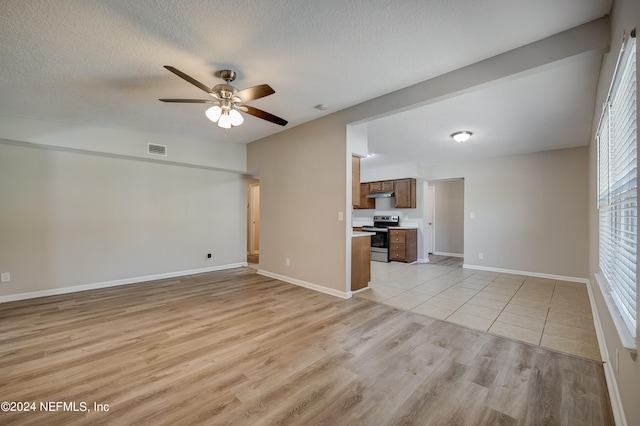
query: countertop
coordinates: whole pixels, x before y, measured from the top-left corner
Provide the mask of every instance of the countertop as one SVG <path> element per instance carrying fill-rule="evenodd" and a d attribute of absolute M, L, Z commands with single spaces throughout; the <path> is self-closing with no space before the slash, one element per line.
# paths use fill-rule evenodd
<path fill-rule="evenodd" d="M 368 232 L 358 231 L 354 231 L 356 232 L 352 232 L 352 237 L 372 236 L 376 234 L 373 232 Z"/>

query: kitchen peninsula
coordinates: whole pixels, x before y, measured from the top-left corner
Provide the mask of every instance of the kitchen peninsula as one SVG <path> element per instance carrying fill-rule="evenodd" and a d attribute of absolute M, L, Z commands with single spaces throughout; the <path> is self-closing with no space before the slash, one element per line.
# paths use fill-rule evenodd
<path fill-rule="evenodd" d="M 371 266 L 370 262 L 371 246 L 371 236 L 376 234 L 369 232 L 353 231 L 351 238 L 352 242 L 351 245 L 352 249 L 351 262 L 351 291 L 353 292 L 367 288 L 371 279 Z"/>

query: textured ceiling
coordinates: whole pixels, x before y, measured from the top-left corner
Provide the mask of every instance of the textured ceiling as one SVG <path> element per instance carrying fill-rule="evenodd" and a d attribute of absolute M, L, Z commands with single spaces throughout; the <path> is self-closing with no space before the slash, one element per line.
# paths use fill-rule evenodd
<path fill-rule="evenodd" d="M 611 0 L 435 0 L 393 1 L 383 0 L 324 1 L 278 0 L 260 2 L 253 0 L 135 0 L 0 0 L 0 113 L 100 127 L 116 127 L 240 143 L 247 143 L 284 129 L 250 116 L 241 127 L 226 132 L 204 118 L 203 104 L 164 104 L 158 98 L 207 98 L 204 93 L 162 68 L 171 64 L 209 86 L 222 82 L 212 72 L 230 67 L 239 73 L 234 85 L 241 88 L 268 82 L 277 93 L 250 104 L 289 120 L 288 128 L 428 79 L 604 16 L 610 10 Z M 375 125 L 379 135 L 397 135 L 403 131 L 402 144 L 422 150 L 421 141 L 441 142 L 437 133 L 444 131 L 436 125 L 451 116 L 466 117 L 465 124 L 475 120 L 488 133 L 513 140 L 515 130 L 503 133 L 518 116 L 494 123 L 485 107 L 490 102 L 523 104 L 521 114 L 550 114 L 549 107 L 563 111 L 579 106 L 565 118 L 584 122 L 584 108 L 592 108 L 596 63 L 579 63 L 480 92 L 468 94 L 407 113 L 401 129 L 397 127 L 398 120 L 383 120 Z M 372 149 L 382 151 L 382 139 L 372 140 Z M 312 108 L 322 102 L 330 107 L 324 112 Z M 518 152 L 519 147 L 502 147 L 502 152 Z M 522 133 L 537 131 L 534 123 Z M 552 133 L 557 120 L 548 122 Z M 590 99 L 591 105 L 580 105 Z"/>

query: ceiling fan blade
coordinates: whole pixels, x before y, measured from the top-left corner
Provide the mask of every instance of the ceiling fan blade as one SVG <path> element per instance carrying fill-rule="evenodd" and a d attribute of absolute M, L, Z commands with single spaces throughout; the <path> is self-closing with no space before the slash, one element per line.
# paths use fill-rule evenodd
<path fill-rule="evenodd" d="M 188 99 L 159 99 L 160 101 L 165 102 L 187 103 L 210 103 L 217 104 L 218 102 L 219 101 L 212 100 L 208 100 Z"/>
<path fill-rule="evenodd" d="M 276 93 L 270 86 L 266 84 L 250 87 L 237 92 L 232 96 L 240 98 L 240 102 L 247 102 L 267 96 Z"/>
<path fill-rule="evenodd" d="M 237 108 L 249 114 L 254 116 L 271 122 L 279 125 L 284 126 L 289 123 L 288 121 L 269 113 L 259 109 L 246 105 L 238 105 Z"/>
<path fill-rule="evenodd" d="M 172 72 L 185 80 L 209 94 L 217 98 L 217 95 L 209 88 L 203 84 L 194 79 L 188 75 L 175 68 L 171 66 L 167 66 L 163 66 L 168 70 Z"/>

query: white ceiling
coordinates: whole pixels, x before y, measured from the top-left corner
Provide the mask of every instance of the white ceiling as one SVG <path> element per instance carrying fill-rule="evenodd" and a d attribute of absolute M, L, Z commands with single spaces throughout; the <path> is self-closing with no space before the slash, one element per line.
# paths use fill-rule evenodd
<path fill-rule="evenodd" d="M 187 136 L 231 143 L 246 143 L 505 52 L 607 15 L 612 0 L 350 0 L 274 0 L 267 2 L 251 0 L 76 0 L 0 0 L 0 113 L 99 127 L 114 127 Z M 589 58 L 517 78 L 370 123 L 370 149 L 396 162 L 408 157 L 423 164 L 583 145 L 588 142 L 599 59 Z M 289 120 L 286 128 L 248 116 L 243 125 L 225 132 L 205 118 L 203 104 L 170 104 L 158 102 L 158 98 L 207 98 L 206 94 L 162 68 L 170 64 L 209 86 L 222 82 L 212 72 L 229 67 L 239 73 L 234 85 L 240 89 L 267 82 L 277 93 L 250 104 Z M 448 137 L 452 130 L 471 129 L 475 134 L 470 142 L 462 146 L 451 144 Z M 330 106 L 325 112 L 313 108 L 320 102 Z"/>
<path fill-rule="evenodd" d="M 366 162 L 367 166 L 411 160 L 425 166 L 484 158 L 526 153 L 588 145 L 590 138 L 591 122 L 594 109 L 596 83 L 600 67 L 600 59 L 594 55 L 574 61 L 567 61 L 531 74 L 501 81 L 473 91 L 373 121 L 368 124 L 369 152 L 376 154 Z M 472 131 L 472 137 L 463 144 L 456 143 L 450 136 L 454 131 Z M 411 123 L 407 126 L 397 125 L 400 123 Z"/>

